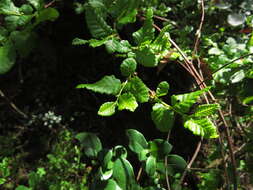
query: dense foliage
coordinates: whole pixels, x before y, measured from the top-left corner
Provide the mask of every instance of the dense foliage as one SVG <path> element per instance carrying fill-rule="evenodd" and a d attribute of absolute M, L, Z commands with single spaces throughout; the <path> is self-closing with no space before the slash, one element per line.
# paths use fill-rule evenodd
<path fill-rule="evenodd" d="M 253 57 L 253 2 L 249 0 L 240 1 L 204 0 L 192 1 L 166 0 L 87 0 L 81 1 L 47 0 L 0 0 L 0 63 L 1 85 L 0 94 L 3 100 L 0 124 L 0 188 L 22 190 L 40 189 L 61 190 L 163 190 L 198 189 L 202 190 L 225 189 L 253 189 L 253 155 L 252 151 L 253 137 Z"/>

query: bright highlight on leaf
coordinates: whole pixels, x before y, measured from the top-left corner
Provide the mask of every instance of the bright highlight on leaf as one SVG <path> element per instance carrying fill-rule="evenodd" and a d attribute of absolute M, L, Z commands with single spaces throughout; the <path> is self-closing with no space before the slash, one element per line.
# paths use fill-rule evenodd
<path fill-rule="evenodd" d="M 103 104 L 102 104 L 99 109 L 98 114 L 98 115 L 105 116 L 110 116 L 114 114 L 115 112 L 116 107 L 116 103 L 114 102 L 107 102 Z"/>
<path fill-rule="evenodd" d="M 135 97 L 130 93 L 126 93 L 122 94 L 119 98 L 118 103 L 118 109 L 120 110 L 124 110 L 124 109 L 134 112 L 137 107 L 138 107 L 138 103 L 136 101 Z"/>
<path fill-rule="evenodd" d="M 219 108 L 220 108 L 219 104 L 202 104 L 204 105 L 199 105 L 194 112 L 195 113 L 191 115 L 194 117 L 204 117 L 209 116 L 216 113 Z"/>
<path fill-rule="evenodd" d="M 207 88 L 193 92 L 184 94 L 176 95 L 171 96 L 171 101 L 173 108 L 179 111 L 177 112 L 185 113 L 189 112 L 190 108 L 197 100 L 200 96 L 201 95 L 205 92 L 206 92 L 211 88 Z"/>
<path fill-rule="evenodd" d="M 139 77 L 135 76 L 136 77 L 131 78 L 127 84 L 125 88 L 125 91 L 129 92 L 133 94 L 137 101 L 138 102 L 143 103 L 148 101 L 149 99 L 149 91 L 145 84 L 143 82 Z"/>
<path fill-rule="evenodd" d="M 77 88 L 85 88 L 89 90 L 91 90 L 95 92 L 102 93 L 110 95 L 117 95 L 119 92 L 121 87 L 121 83 L 119 79 L 115 78 L 115 76 L 113 75 L 109 76 L 106 76 L 102 78 L 102 79 L 95 83 L 91 84 L 81 84 L 76 87 Z"/>
<path fill-rule="evenodd" d="M 156 96 L 159 97 L 167 95 L 169 88 L 169 84 L 165 81 L 164 81 L 160 83 L 159 84 L 156 90 Z"/>
<path fill-rule="evenodd" d="M 217 138 L 218 136 L 217 130 L 215 125 L 209 120 L 211 119 L 206 118 L 203 118 L 199 119 L 191 119 L 187 120 L 184 124 L 184 127 L 188 129 L 193 132 L 194 135 L 203 136 L 201 137 L 208 138 Z"/>

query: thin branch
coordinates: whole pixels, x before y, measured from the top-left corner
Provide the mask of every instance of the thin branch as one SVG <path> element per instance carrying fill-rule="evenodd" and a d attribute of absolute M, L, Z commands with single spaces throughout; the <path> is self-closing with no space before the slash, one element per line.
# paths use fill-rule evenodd
<path fill-rule="evenodd" d="M 180 179 L 179 183 L 180 185 L 182 184 L 187 173 L 191 167 L 195 160 L 196 159 L 201 147 L 202 141 L 202 139 L 201 139 L 198 144 L 192 157 L 189 163 L 183 173 Z"/>
<path fill-rule="evenodd" d="M 196 32 L 196 38 L 194 46 L 193 54 L 196 54 L 198 49 L 199 44 L 201 35 L 201 31 L 203 26 L 205 16 L 204 1 L 205 0 L 201 0 L 201 10 L 202 12 L 200 24 L 198 30 Z"/>
<path fill-rule="evenodd" d="M 170 20 L 163 17 L 162 17 L 155 15 L 153 17 L 162 21 L 169 22 L 170 22 Z"/>
<path fill-rule="evenodd" d="M 54 0 L 50 2 L 43 7 L 46 8 L 47 8 L 53 5 L 56 1 L 57 0 Z"/>
<path fill-rule="evenodd" d="M 29 117 L 17 107 L 8 97 L 7 98 L 1 89 L 0 90 L 0 96 L 4 98 L 8 103 L 18 114 L 22 115 L 22 117 L 27 118 Z"/>
<path fill-rule="evenodd" d="M 165 157 L 165 163 L 164 161 L 165 167 L 165 173 L 166 177 L 165 175 L 166 179 L 167 189 L 170 190 L 171 190 L 170 185 L 168 174 L 168 167 L 167 169 L 168 163 L 168 159 L 166 155 Z M 170 133 L 171 132 L 169 129 L 167 137 L 167 141 L 169 141 Z"/>
<path fill-rule="evenodd" d="M 237 61 L 246 57 L 252 56 L 253 54 L 253 53 L 248 53 L 250 54 L 246 54 L 241 56 L 240 57 L 233 60 L 227 63 L 216 70 L 212 73 L 212 75 L 224 68 L 233 63 Z M 208 77 L 204 80 L 200 82 L 202 83 L 199 84 L 202 84 L 208 80 L 212 78 Z"/>

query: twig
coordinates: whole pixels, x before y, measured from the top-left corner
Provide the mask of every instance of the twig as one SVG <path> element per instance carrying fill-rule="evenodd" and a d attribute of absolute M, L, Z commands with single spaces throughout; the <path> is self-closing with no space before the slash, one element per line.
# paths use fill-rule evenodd
<path fill-rule="evenodd" d="M 56 1 L 57 0 L 54 0 L 50 2 L 43 7 L 46 8 L 47 8 L 53 5 Z"/>
<path fill-rule="evenodd" d="M 198 144 L 192 157 L 189 163 L 183 173 L 180 179 L 179 184 L 181 185 L 183 182 L 186 175 L 188 171 L 191 167 L 195 160 L 200 150 L 202 142 L 202 139 L 201 139 Z"/>
<path fill-rule="evenodd" d="M 140 168 L 137 175 L 136 179 L 137 183 L 140 179 L 142 172 L 142 171 L 143 170 L 141 166 Z"/>
<path fill-rule="evenodd" d="M 169 22 L 170 20 L 163 17 L 159 17 L 161 16 L 154 15 L 153 17 L 162 21 Z"/>
<path fill-rule="evenodd" d="M 234 184 L 234 190 L 237 190 L 237 179 L 236 181 L 237 172 L 235 158 L 233 152 L 233 147 L 231 139 L 228 125 L 220 108 L 218 111 L 219 116 L 222 120 L 224 124 L 225 130 L 225 135 L 228 143 L 229 151 L 230 156 L 233 168 L 234 180 L 233 178 Z M 201 85 L 200 82 L 201 81 L 202 81 L 200 74 L 197 71 L 194 66 L 185 55 L 182 51 L 172 39 L 170 38 L 169 40 L 171 44 L 175 47 L 182 56 L 187 66 L 195 76 L 196 77 L 194 77 L 197 83 L 198 85 L 199 83 L 199 88 L 202 89 L 206 87 L 207 86 L 204 81 Z M 210 96 L 212 101 L 214 102 L 218 102 L 210 91 L 208 91 L 209 96 Z M 155 28 L 159 29 L 160 32 L 162 30 L 157 26 L 155 24 Z M 229 182 L 226 183 L 229 184 Z M 226 173 L 226 170 L 225 171 Z"/>
<path fill-rule="evenodd" d="M 0 96 L 4 98 L 15 111 L 21 115 L 23 115 L 21 116 L 27 119 L 28 117 L 25 113 L 20 110 L 10 99 L 9 101 L 9 97 L 8 99 L 0 88 Z"/>
<path fill-rule="evenodd" d="M 166 182 L 168 190 L 171 190 L 170 185 L 169 179 L 168 176 L 168 168 L 167 170 L 168 163 L 168 159 L 166 155 L 165 158 L 165 163 L 164 161 L 165 167 L 165 173 L 166 177 L 165 175 L 166 178 Z M 169 129 L 167 137 L 167 141 L 169 141 L 170 133 L 171 132 Z"/>
<path fill-rule="evenodd" d="M 227 63 L 216 70 L 211 74 L 214 74 L 222 69 L 235 62 L 246 57 L 251 56 L 253 55 L 253 53 L 248 53 L 250 54 L 246 54 L 242 56 L 240 56 L 240 57 L 233 60 Z M 201 84 L 202 84 L 211 78 L 209 77 L 208 76 L 205 80 L 201 81 L 200 85 Z"/>
<path fill-rule="evenodd" d="M 199 45 L 201 34 L 201 32 L 205 16 L 204 4 L 204 0 L 201 0 L 201 10 L 202 12 L 200 24 L 198 30 L 196 32 L 196 38 L 194 46 L 194 49 L 193 53 L 196 54 L 197 52 L 198 47 Z"/>

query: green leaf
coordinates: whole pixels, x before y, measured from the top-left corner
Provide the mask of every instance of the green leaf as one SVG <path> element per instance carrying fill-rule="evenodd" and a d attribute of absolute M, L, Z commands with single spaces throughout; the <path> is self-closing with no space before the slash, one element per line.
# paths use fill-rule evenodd
<path fill-rule="evenodd" d="M 92 133 L 82 132 L 83 133 L 78 133 L 75 138 L 78 139 L 81 145 L 84 149 L 85 154 L 86 156 L 94 158 L 97 157 L 98 152 L 102 150 L 102 145 L 99 139 L 96 135 Z"/>
<path fill-rule="evenodd" d="M 16 57 L 16 53 L 12 44 L 10 43 L 6 43 L 4 46 L 0 47 L 0 74 L 4 74 L 10 70 L 13 66 L 15 63 Z"/>
<path fill-rule="evenodd" d="M 169 88 L 169 84 L 165 81 L 161 82 L 160 82 L 156 90 L 156 96 L 159 97 L 167 95 Z"/>
<path fill-rule="evenodd" d="M 0 16 L 1 14 L 8 15 L 18 15 L 16 16 L 22 15 L 19 10 L 19 8 L 15 6 L 15 4 L 10 0 L 1 0 L 0 5 Z"/>
<path fill-rule="evenodd" d="M 142 81 L 139 77 L 135 76 L 136 77 L 131 78 L 127 84 L 124 90 L 127 92 L 129 92 L 133 94 L 137 101 L 138 102 L 143 103 L 148 101 L 149 99 L 149 91 L 145 84 Z"/>
<path fill-rule="evenodd" d="M 35 7 L 38 11 L 41 7 L 42 9 L 43 4 L 42 0 L 27 0 L 33 7 L 34 5 L 34 9 Z"/>
<path fill-rule="evenodd" d="M 230 80 L 232 84 L 240 82 L 245 78 L 245 75 L 244 70 L 241 70 L 233 74 L 230 78 Z"/>
<path fill-rule="evenodd" d="M 157 66 L 159 61 L 157 57 L 156 56 L 155 52 L 149 47 L 143 47 L 145 48 L 141 48 L 134 51 L 136 55 L 136 61 L 146 67 L 155 67 Z"/>
<path fill-rule="evenodd" d="M 108 40 L 108 38 L 104 38 L 100 40 L 95 39 L 85 40 L 79 38 L 75 38 L 74 40 L 73 38 L 72 45 L 82 45 L 89 44 L 89 46 L 93 47 L 93 48 L 101 46 L 105 44 Z"/>
<path fill-rule="evenodd" d="M 253 96 L 250 96 L 243 99 L 243 104 L 249 104 L 253 102 Z"/>
<path fill-rule="evenodd" d="M 183 171 L 186 167 L 187 165 L 186 161 L 180 156 L 173 154 L 172 154 L 167 157 L 168 161 L 168 165 L 174 168 L 175 169 Z"/>
<path fill-rule="evenodd" d="M 135 72 L 137 65 L 137 64 L 134 58 L 126 58 L 122 63 L 120 66 L 120 69 L 123 76 L 127 77 L 131 75 Z"/>
<path fill-rule="evenodd" d="M 156 169 L 156 158 L 152 156 L 149 156 L 146 161 L 145 166 L 145 170 L 148 175 L 149 176 L 151 177 L 155 175 Z"/>
<path fill-rule="evenodd" d="M 115 112 L 116 106 L 116 102 L 107 102 L 103 104 L 102 104 L 99 109 L 98 114 L 98 115 L 103 116 L 110 116 L 114 114 Z"/>
<path fill-rule="evenodd" d="M 124 190 L 120 188 L 114 179 L 110 179 L 106 181 L 102 180 L 104 181 L 94 181 L 90 188 L 88 189 L 91 190 Z"/>
<path fill-rule="evenodd" d="M 164 159 L 164 157 L 168 155 L 171 151 L 172 150 L 172 146 L 168 141 L 161 139 L 154 139 L 153 141 L 149 141 L 149 148 L 151 155 L 158 159 Z"/>
<path fill-rule="evenodd" d="M 20 11 L 25 14 L 28 15 L 33 13 L 33 9 L 31 5 L 28 4 L 24 4 L 20 7 Z"/>
<path fill-rule="evenodd" d="M 142 151 L 148 147 L 148 144 L 145 138 L 141 133 L 136 130 L 132 129 L 128 129 L 126 133 L 128 137 L 129 141 L 129 145 L 128 145 L 130 149 L 134 152 L 138 154 Z"/>
<path fill-rule="evenodd" d="M 136 21 L 136 16 L 138 12 L 137 10 L 138 6 L 139 8 L 140 0 L 126 0 L 128 1 L 124 0 L 119 0 L 118 2 L 122 4 L 123 4 L 124 1 L 126 2 L 125 5 L 126 5 L 122 10 L 121 8 L 121 12 L 120 17 L 117 18 L 118 22 L 118 23 L 124 25 L 122 24 L 132 23 Z"/>
<path fill-rule="evenodd" d="M 91 7 L 87 8 L 85 12 L 85 16 L 86 22 L 92 36 L 96 38 L 103 38 L 108 36 L 113 33 L 113 31 L 111 27 L 107 24 L 103 15 L 100 11 L 94 8 L 89 8 Z"/>
<path fill-rule="evenodd" d="M 160 103 L 156 103 L 152 108 L 151 116 L 157 128 L 158 129 L 162 132 L 167 132 L 173 127 L 174 123 L 174 111 L 169 109 L 161 104 Z"/>
<path fill-rule="evenodd" d="M 129 93 L 125 93 L 123 94 L 119 97 L 118 104 L 118 109 L 120 110 L 124 110 L 124 109 L 134 112 L 137 107 L 138 107 L 138 103 L 136 101 L 135 96 L 134 98 L 133 94 Z"/>
<path fill-rule="evenodd" d="M 211 120 L 207 118 L 197 119 L 193 119 L 191 118 L 184 123 L 184 127 L 188 129 L 193 132 L 194 135 L 203 136 L 201 137 L 208 138 L 217 138 L 218 136 L 217 130 L 215 125 L 210 121 Z"/>
<path fill-rule="evenodd" d="M 176 95 L 171 96 L 171 102 L 173 107 L 180 113 L 185 113 L 189 112 L 190 109 L 193 104 L 197 102 L 197 100 L 201 94 L 202 95 L 205 91 L 206 92 L 211 88 L 209 87 L 207 88 L 193 92 L 184 94 Z"/>
<path fill-rule="evenodd" d="M 211 115 L 216 113 L 219 108 L 220 108 L 219 104 L 205 104 L 198 106 L 194 112 L 195 113 L 190 116 L 197 117 L 203 117 Z"/>
<path fill-rule="evenodd" d="M 129 162 L 129 161 L 123 158 L 119 158 L 114 162 L 113 171 L 113 178 L 117 183 L 123 190 L 133 190 L 132 187 L 135 183 L 135 179 L 134 175 L 133 168 Z"/>
<path fill-rule="evenodd" d="M 33 17 L 32 15 L 28 15 L 16 16 L 10 15 L 12 16 L 6 16 L 5 19 L 6 28 L 10 31 L 16 30 L 19 27 L 31 27 L 27 24 L 30 24 L 30 22 Z"/>
<path fill-rule="evenodd" d="M 133 37 L 137 45 L 140 45 L 141 43 L 149 41 L 150 43 L 154 38 L 155 30 L 153 26 L 153 12 L 152 8 L 149 8 L 147 11 L 145 21 L 143 27 L 137 31 L 133 33 Z"/>
<path fill-rule="evenodd" d="M 59 12 L 55 9 L 50 7 L 45 9 L 44 9 L 38 12 L 38 15 L 36 17 L 36 23 L 38 24 L 45 21 L 52 21 L 56 20 L 59 16 Z"/>
<path fill-rule="evenodd" d="M 95 92 L 102 93 L 110 95 L 117 95 L 119 92 L 121 88 L 121 83 L 119 79 L 115 78 L 115 76 L 113 75 L 109 76 L 106 76 L 102 78 L 102 79 L 95 83 L 91 84 L 81 84 L 76 87 L 77 88 L 85 88 L 89 90 L 91 90 Z"/>
<path fill-rule="evenodd" d="M 20 31 L 14 31 L 10 34 L 10 38 L 13 42 L 15 48 L 21 58 L 23 58 L 27 57 L 32 50 L 33 50 L 36 45 L 36 42 L 37 38 L 36 34 L 32 32 Z"/>
<path fill-rule="evenodd" d="M 104 190 L 122 190 L 118 185 L 113 179 L 109 179 L 107 182 L 106 188 L 105 186 L 103 189 Z"/>
<path fill-rule="evenodd" d="M 121 53 L 127 53 L 131 51 L 131 46 L 128 41 L 124 40 L 120 41 L 118 39 L 114 38 L 111 39 L 106 41 L 105 46 L 106 44 L 106 51 L 107 49 L 108 53 L 112 53 L 116 52 Z"/>
<path fill-rule="evenodd" d="M 23 185 L 19 185 L 16 189 L 15 187 L 15 190 L 32 190 L 32 189 Z"/>

